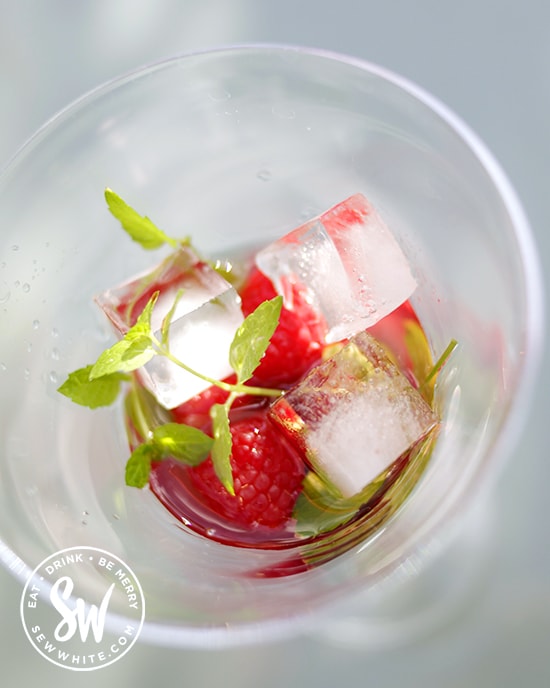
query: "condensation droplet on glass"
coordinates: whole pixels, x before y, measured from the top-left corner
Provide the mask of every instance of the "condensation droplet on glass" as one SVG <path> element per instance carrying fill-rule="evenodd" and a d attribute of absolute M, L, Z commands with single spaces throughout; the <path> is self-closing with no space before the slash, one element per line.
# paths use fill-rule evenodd
<path fill-rule="evenodd" d="M 59 381 L 59 377 L 57 372 L 55 371 L 51 371 L 49 375 L 49 378 L 52 383 L 57 384 Z"/>
<path fill-rule="evenodd" d="M 57 348 L 53 348 L 51 352 L 51 358 L 54 360 L 59 360 L 61 355 L 59 349 Z"/>
<path fill-rule="evenodd" d="M 30 370 L 27 368 L 25 368 L 23 374 L 24 379 L 27 380 L 30 378 Z"/>
<path fill-rule="evenodd" d="M 85 509 L 82 513 L 82 514 L 84 517 L 89 516 L 89 512 L 86 510 Z"/>
<path fill-rule="evenodd" d="M 262 169 L 257 172 L 257 178 L 262 181 L 266 182 L 271 180 L 272 176 L 272 174 L 270 170 L 266 169 Z"/>
<path fill-rule="evenodd" d="M 0 267 L 3 269 L 6 268 L 7 264 L 5 261 L 2 261 L 2 263 L 0 263 Z"/>
<path fill-rule="evenodd" d="M 213 528 L 209 528 L 206 530 L 206 534 L 210 537 L 212 537 L 216 534 L 216 530 Z"/>
<path fill-rule="evenodd" d="M 120 516 L 116 513 L 113 513 L 112 516 L 115 520 L 120 520 Z"/>
<path fill-rule="evenodd" d="M 17 279 L 14 283 L 14 286 L 15 288 L 19 288 L 21 286 L 21 282 L 18 280 Z"/>
<path fill-rule="evenodd" d="M 59 335 L 59 330 L 58 332 L 57 328 L 53 328 L 51 332 L 52 337 L 57 338 Z"/>
<path fill-rule="evenodd" d="M 0 365 L 0 370 L 5 371 L 7 370 L 7 365 L 5 363 L 1 362 Z"/>
<path fill-rule="evenodd" d="M 22 289 L 23 287 L 23 292 L 28 293 L 30 292 L 31 287 L 29 283 L 24 283 Z"/>
<path fill-rule="evenodd" d="M 12 251 L 19 251 L 19 248 L 21 248 L 17 245 L 12 245 L 11 248 Z"/>
<path fill-rule="evenodd" d="M 0 304 L 4 304 L 8 302 L 10 298 L 11 294 L 11 292 L 9 291 L 7 291 L 3 293 L 0 293 Z"/>
<path fill-rule="evenodd" d="M 25 341 L 26 347 L 26 349 L 28 353 L 31 353 L 32 349 L 32 344 L 33 343 Z"/>

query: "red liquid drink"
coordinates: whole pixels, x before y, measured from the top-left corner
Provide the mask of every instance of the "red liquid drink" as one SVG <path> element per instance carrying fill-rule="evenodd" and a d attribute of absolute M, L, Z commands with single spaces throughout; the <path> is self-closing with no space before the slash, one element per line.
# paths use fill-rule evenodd
<path fill-rule="evenodd" d="M 310 523 L 300 525 L 312 531 L 312 535 L 302 535 L 298 532 L 294 509 L 303 488 L 303 480 L 310 469 L 304 464 L 304 451 L 281 427 L 282 423 L 274 423 L 273 410 L 285 403 L 286 398 L 276 402 L 250 397 L 242 400 L 233 411 L 237 437 L 241 424 L 249 433 L 253 427 L 260 436 L 267 435 L 269 439 L 257 445 L 256 459 L 235 467 L 239 479 L 236 496 L 228 495 L 217 479 L 209 460 L 195 468 L 186 466 L 174 459 L 165 460 L 156 464 L 151 472 L 150 485 L 153 492 L 178 520 L 201 535 L 236 546 L 276 549 L 292 547 L 302 543 L 305 538 L 322 536 L 323 528 L 316 533 L 315 519 Z M 413 358 L 430 360 L 429 350 L 418 320 L 410 304 L 406 302 L 371 329 L 413 385 L 418 386 L 419 368 L 413 364 Z M 361 504 L 361 497 L 348 501 L 347 515 L 354 519 L 359 519 L 380 501 L 415 456 L 416 446 L 401 453 L 378 483 L 376 489 Z M 191 400 L 173 411 L 174 419 L 208 428 L 208 410 L 212 403 L 221 401 L 227 395 L 217 388 L 212 388 L 204 394 Z M 264 490 L 275 492 L 280 500 L 280 492 L 284 491 L 284 508 L 271 520 L 262 508 L 268 506 L 261 484 L 257 486 L 258 481 L 266 483 Z M 274 473 L 268 477 L 261 475 L 261 466 L 267 462 Z M 414 333 L 417 351 L 410 352 L 406 341 L 411 339 L 410 333 Z M 282 486 L 269 481 L 280 476 L 283 472 Z M 292 381 L 296 385 L 307 376 L 307 371 Z M 346 500 L 341 498 L 340 510 L 345 510 Z M 432 418 L 429 431 L 436 422 Z M 258 505 L 256 511 L 254 498 Z"/>
<path fill-rule="evenodd" d="M 378 214 L 364 197 L 358 193 L 241 261 L 235 274 L 217 270 L 186 243 L 173 242 L 176 250 L 155 269 L 101 295 L 97 300 L 120 335 L 120 342 L 102 355 L 88 376 L 130 372 L 133 383 L 126 399 L 127 429 L 132 453 L 126 468 L 126 484 L 137 487 L 147 486 L 183 527 L 215 541 L 237 547 L 276 550 L 300 547 L 299 566 L 320 563 L 344 551 L 376 528 L 399 507 L 416 482 L 429 457 L 439 421 L 431 406 L 434 386 L 433 362 L 426 338 L 409 298 L 416 285 L 403 252 Z M 333 545 L 322 545 L 329 535 Z"/>

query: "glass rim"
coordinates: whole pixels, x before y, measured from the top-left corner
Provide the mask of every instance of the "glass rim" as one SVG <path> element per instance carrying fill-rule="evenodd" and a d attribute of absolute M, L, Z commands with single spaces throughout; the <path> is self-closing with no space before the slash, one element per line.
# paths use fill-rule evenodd
<path fill-rule="evenodd" d="M 98 98 L 128 83 L 169 68 L 178 63 L 194 58 L 252 53 L 291 53 L 324 60 L 355 68 L 391 84 L 417 101 L 444 121 L 457 137 L 476 158 L 494 186 L 510 218 L 521 260 L 524 291 L 523 353 L 515 396 L 511 400 L 501 432 L 489 449 L 487 455 L 487 463 L 492 465 L 498 455 L 499 462 L 512 454 L 527 416 L 531 399 L 534 394 L 537 372 L 542 359 L 545 325 L 545 310 L 542 271 L 532 230 L 520 200 L 502 167 L 485 143 L 456 113 L 431 93 L 407 78 L 387 68 L 367 60 L 324 49 L 278 43 L 236 43 L 180 53 L 148 63 L 107 80 L 75 99 L 51 117 L 29 137 L 0 170 L 0 188 L 3 181 L 32 150 L 34 144 L 46 137 L 51 130 L 62 124 L 64 118 L 84 109 Z M 145 641 L 168 646 L 205 646 L 205 639 L 215 647 L 220 643 L 227 647 L 229 635 L 238 643 L 280 636 L 288 625 L 312 616 L 312 611 L 305 611 L 288 618 L 267 621 L 235 628 L 229 633 L 224 629 L 191 629 L 145 621 L 142 637 Z M 5 568 L 23 582 L 31 574 L 31 567 L 0 539 L 0 560 Z"/>
<path fill-rule="evenodd" d="M 0 187 L 4 176 L 10 172 L 38 139 L 42 138 L 66 116 L 84 107 L 99 97 L 128 83 L 192 58 L 226 53 L 230 55 L 242 52 L 277 53 L 292 53 L 326 60 L 359 69 L 392 84 L 438 115 L 476 157 L 495 187 L 511 219 L 524 271 L 525 300 L 524 363 L 517 396 L 514 402 L 517 430 L 522 426 L 528 400 L 533 389 L 539 364 L 542 359 L 545 327 L 545 305 L 542 270 L 532 229 L 522 204 L 507 175 L 493 153 L 474 130 L 444 102 L 410 79 L 390 69 L 368 60 L 321 48 L 273 42 L 251 42 L 247 43 L 233 43 L 182 52 L 150 62 L 129 70 L 97 85 L 69 103 L 47 120 L 26 140 L 0 170 Z M 506 435 L 506 444 L 510 443 L 515 434 L 512 428 Z M 512 409 L 508 419 L 507 430 L 511 424 Z"/>

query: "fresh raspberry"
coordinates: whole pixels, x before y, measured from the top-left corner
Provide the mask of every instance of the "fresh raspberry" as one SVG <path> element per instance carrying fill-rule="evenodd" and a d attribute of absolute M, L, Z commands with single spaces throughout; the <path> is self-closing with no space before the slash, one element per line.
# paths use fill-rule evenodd
<path fill-rule="evenodd" d="M 232 456 L 231 461 L 235 495 L 228 493 L 216 475 L 210 458 L 196 467 L 189 469 L 191 483 L 202 502 L 218 514 L 232 522 L 249 527 L 260 526 L 278 529 L 290 519 L 294 505 L 300 491 L 305 469 L 302 461 L 297 453 L 278 432 L 268 419 L 265 412 L 252 412 L 240 409 L 231 413 Z"/>
<path fill-rule="evenodd" d="M 274 333 L 269 346 L 254 375 L 253 383 L 265 386 L 289 386 L 299 380 L 310 368 L 321 360 L 324 338 L 325 326 L 321 317 L 307 301 L 305 294 L 298 285 L 292 284 L 292 304 L 286 303 L 282 309 L 278 326 Z M 276 296 L 276 291 L 271 281 L 259 269 L 253 268 L 241 291 L 243 315 L 247 316 L 263 302 Z"/>

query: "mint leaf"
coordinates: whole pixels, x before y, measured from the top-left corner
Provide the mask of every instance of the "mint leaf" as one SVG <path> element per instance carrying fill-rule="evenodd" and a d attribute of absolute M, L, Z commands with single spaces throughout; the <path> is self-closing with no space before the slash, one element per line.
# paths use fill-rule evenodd
<path fill-rule="evenodd" d="M 118 372 L 131 372 L 145 365 L 156 354 L 151 341 L 142 337 L 135 340 L 125 338 L 117 342 L 111 347 L 102 353 L 90 371 L 90 379 L 93 380 Z"/>
<path fill-rule="evenodd" d="M 281 295 L 260 304 L 244 321 L 237 331 L 230 347 L 229 358 L 230 364 L 237 375 L 238 384 L 248 380 L 258 366 L 269 344 L 271 338 L 278 324 L 283 302 Z"/>
<path fill-rule="evenodd" d="M 93 409 L 104 406 L 108 406 L 114 402 L 119 394 L 121 382 L 128 379 L 126 375 L 116 372 L 98 379 L 90 379 L 90 375 L 93 365 L 88 365 L 69 374 L 68 378 L 58 389 L 59 392 L 70 399 L 75 403 Z"/>
<path fill-rule="evenodd" d="M 229 423 L 228 410 L 226 406 L 222 404 L 214 404 L 210 410 L 214 440 L 211 451 L 211 455 L 215 472 L 222 484 L 231 495 L 235 495 L 234 491 L 232 472 L 230 461 L 232 446 L 232 440 Z"/>
<path fill-rule="evenodd" d="M 123 365 L 131 364 L 133 366 L 139 362 L 139 367 L 146 364 L 155 354 L 151 340 L 147 335 L 142 335 L 128 341 L 129 345 L 122 357 L 122 361 Z"/>
<path fill-rule="evenodd" d="M 296 532 L 303 537 L 310 537 L 318 535 L 322 533 L 328 532 L 352 519 L 357 512 L 357 508 L 351 508 L 347 511 L 333 511 L 323 507 L 308 498 L 308 496 L 303 491 L 298 497 L 294 506 L 292 517 L 296 520 Z"/>
<path fill-rule="evenodd" d="M 121 224 L 123 228 L 133 240 L 140 244 L 145 250 L 152 250 L 167 244 L 174 248 L 178 245 L 177 241 L 169 237 L 160 229 L 146 216 L 142 216 L 133 209 L 127 204 L 114 192 L 108 188 L 105 191 L 105 199 L 110 211 L 113 215 Z"/>
<path fill-rule="evenodd" d="M 161 453 L 163 457 L 171 456 L 182 461 L 191 466 L 195 466 L 201 463 L 209 454 L 213 444 L 213 439 L 200 430 L 191 426 L 177 423 L 167 423 L 154 429 L 152 441 L 156 449 Z"/>
<path fill-rule="evenodd" d="M 125 476 L 126 485 L 133 487 L 142 488 L 147 484 L 151 468 L 151 463 L 156 457 L 155 449 L 150 444 L 142 444 L 135 449 L 128 460 L 126 465 Z"/>
<path fill-rule="evenodd" d="M 161 330 L 161 339 L 163 346 L 169 348 L 169 332 L 172 319 L 173 318 L 178 304 L 183 295 L 184 291 L 183 289 L 179 289 L 176 295 L 173 303 L 170 309 L 164 318 L 162 323 Z"/>
<path fill-rule="evenodd" d="M 159 296 L 159 292 L 155 292 L 139 316 L 134 326 L 128 330 L 124 337 L 102 353 L 92 368 L 89 379 L 96 379 L 117 372 L 131 372 L 145 365 L 157 353 L 153 345 L 151 329 L 151 316 L 153 308 Z"/>
<path fill-rule="evenodd" d="M 138 317 L 134 326 L 127 332 L 126 337 L 131 337 L 136 336 L 139 334 L 149 334 L 151 331 L 151 320 L 152 312 L 160 294 L 160 291 L 155 291 Z"/>

